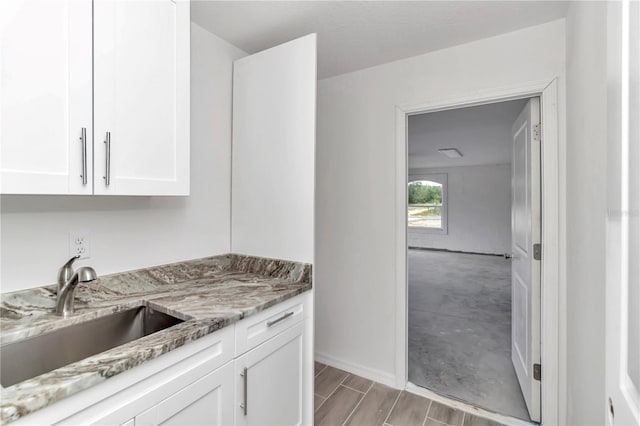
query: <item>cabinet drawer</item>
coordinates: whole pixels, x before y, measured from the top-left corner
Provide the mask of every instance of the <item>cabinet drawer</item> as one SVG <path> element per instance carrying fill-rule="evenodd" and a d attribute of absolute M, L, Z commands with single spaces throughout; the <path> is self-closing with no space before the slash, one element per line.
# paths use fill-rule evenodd
<path fill-rule="evenodd" d="M 308 298 L 303 294 L 276 305 L 262 312 L 236 323 L 235 348 L 235 354 L 238 356 L 268 340 L 291 326 L 304 320 L 306 314 L 308 303 Z"/>

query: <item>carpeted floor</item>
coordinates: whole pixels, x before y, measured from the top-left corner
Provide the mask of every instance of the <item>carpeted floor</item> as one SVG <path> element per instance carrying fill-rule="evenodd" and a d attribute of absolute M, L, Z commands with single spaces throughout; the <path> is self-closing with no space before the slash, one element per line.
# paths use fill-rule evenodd
<path fill-rule="evenodd" d="M 410 249 L 408 253 L 409 265 L 408 315 L 409 335 L 409 380 L 415 384 L 498 413 L 523 419 L 530 420 L 511 361 L 511 282 L 510 261 L 494 256 L 455 253 Z"/>

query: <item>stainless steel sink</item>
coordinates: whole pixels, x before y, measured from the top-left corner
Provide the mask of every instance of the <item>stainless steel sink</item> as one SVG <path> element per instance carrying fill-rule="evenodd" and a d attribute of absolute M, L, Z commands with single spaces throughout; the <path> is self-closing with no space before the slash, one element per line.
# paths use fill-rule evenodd
<path fill-rule="evenodd" d="M 57 330 L 0 346 L 0 382 L 4 388 L 80 360 L 181 323 L 183 320 L 145 306 L 140 306 L 129 310 L 65 327 Z"/>

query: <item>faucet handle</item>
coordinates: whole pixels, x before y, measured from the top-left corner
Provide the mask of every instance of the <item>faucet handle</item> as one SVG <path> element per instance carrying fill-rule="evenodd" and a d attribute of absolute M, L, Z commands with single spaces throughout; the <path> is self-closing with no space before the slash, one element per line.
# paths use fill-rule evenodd
<path fill-rule="evenodd" d="M 59 271 L 58 278 L 58 284 L 63 285 L 70 280 L 74 273 L 72 265 L 76 260 L 80 258 L 80 254 L 72 257 L 63 265 Z"/>

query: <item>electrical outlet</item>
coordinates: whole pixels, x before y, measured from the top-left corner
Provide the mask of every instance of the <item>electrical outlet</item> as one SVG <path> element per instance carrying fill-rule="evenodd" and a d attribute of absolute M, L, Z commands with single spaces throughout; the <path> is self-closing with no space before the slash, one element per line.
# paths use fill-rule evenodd
<path fill-rule="evenodd" d="M 69 237 L 69 253 L 70 257 L 73 256 L 80 255 L 80 259 L 86 259 L 91 257 L 90 242 L 88 233 L 84 232 L 70 232 Z"/>

